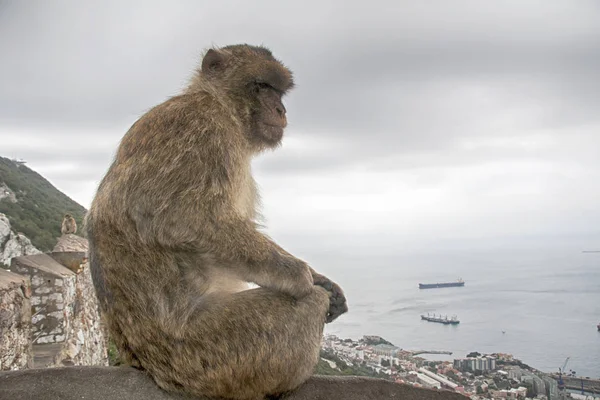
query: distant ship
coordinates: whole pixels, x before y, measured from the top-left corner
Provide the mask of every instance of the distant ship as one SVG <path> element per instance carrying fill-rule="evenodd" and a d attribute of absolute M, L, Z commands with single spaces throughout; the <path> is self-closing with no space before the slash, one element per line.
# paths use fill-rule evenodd
<path fill-rule="evenodd" d="M 436 315 L 430 316 L 429 313 L 425 316 L 426 315 L 421 315 L 421 319 L 424 320 L 431 322 L 441 323 L 447 325 L 456 325 L 460 323 L 456 316 L 452 316 L 449 320 L 447 316 L 443 318 L 442 319 L 441 315 L 438 317 L 434 316 Z"/>
<path fill-rule="evenodd" d="M 600 322 L 597 326 L 598 331 L 600 331 Z"/>
<path fill-rule="evenodd" d="M 456 282 L 438 283 L 429 284 L 419 283 L 419 289 L 441 288 L 452 287 L 461 287 L 465 285 L 465 283 L 462 279 L 458 279 Z"/>

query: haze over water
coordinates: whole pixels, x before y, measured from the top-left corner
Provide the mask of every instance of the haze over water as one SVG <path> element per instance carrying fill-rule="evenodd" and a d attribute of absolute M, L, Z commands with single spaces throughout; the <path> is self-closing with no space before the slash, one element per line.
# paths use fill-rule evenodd
<path fill-rule="evenodd" d="M 527 249 L 430 251 L 411 255 L 403 254 L 381 257 L 374 263 L 358 256 L 349 258 L 344 272 L 336 267 L 329 268 L 328 272 L 344 286 L 349 300 L 350 312 L 326 328 L 326 332 L 356 339 L 365 334 L 380 335 L 401 348 L 412 350 L 422 349 L 453 351 L 453 356 L 425 356 L 429 359 L 448 360 L 466 356 L 467 352 L 476 351 L 483 353 L 503 352 L 512 354 L 528 365 L 546 372 L 556 372 L 567 357 L 571 357 L 567 368 L 576 371 L 579 376 L 600 377 L 600 334 L 595 326 L 600 322 L 600 253 L 584 254 L 578 246 L 559 246 L 552 248 L 537 248 Z M 461 322 L 458 326 L 447 326 L 420 320 L 420 314 L 429 313 L 457 315 Z M 460 276 L 467 282 L 464 288 L 418 290 L 418 282 L 454 281 Z"/>

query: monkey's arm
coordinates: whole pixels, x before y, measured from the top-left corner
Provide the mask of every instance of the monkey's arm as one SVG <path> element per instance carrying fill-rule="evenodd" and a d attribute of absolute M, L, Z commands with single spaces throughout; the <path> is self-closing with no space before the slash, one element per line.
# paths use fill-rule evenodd
<path fill-rule="evenodd" d="M 298 262 L 307 267 L 311 277 L 311 284 L 321 286 L 330 293 L 330 307 L 326 321 L 330 323 L 348 310 L 346 298 L 342 289 L 339 285 L 323 275 L 317 272 L 303 261 L 295 257 L 267 236 L 258 231 L 255 224 L 251 221 L 243 221 L 239 220 L 236 225 L 229 222 L 222 225 L 229 229 L 219 229 L 222 241 L 215 239 L 210 241 L 220 245 L 221 254 L 233 255 L 237 251 L 251 252 L 254 250 L 255 255 L 248 257 L 248 260 L 259 260 L 261 246 L 265 255 L 275 255 L 275 267 L 264 268 L 274 262 L 266 259 L 258 264 L 259 268 L 254 267 L 252 273 L 266 274 L 265 279 L 252 280 L 260 286 L 273 287 L 272 274 L 286 269 L 277 265 L 279 260 L 285 262 Z M 232 246 L 227 248 L 227 244 Z"/>
<path fill-rule="evenodd" d="M 326 322 L 329 323 L 348 311 L 347 301 L 344 292 L 340 286 L 325 276 L 317 272 L 311 267 L 309 267 L 313 279 L 314 285 L 321 286 L 329 292 L 330 296 L 330 309 L 329 309 Z M 274 243 L 275 245 L 282 254 L 292 255 L 276 243 Z"/>
<path fill-rule="evenodd" d="M 282 252 L 275 242 L 257 229 L 254 222 L 238 217 L 234 210 L 223 210 L 223 204 L 220 212 L 208 216 L 193 205 L 180 202 L 173 202 L 159 213 L 153 212 L 149 214 L 148 208 L 142 208 L 139 204 L 130 214 L 136 225 L 138 234 L 144 243 L 157 243 L 169 249 L 183 251 L 189 254 L 197 254 L 200 262 L 205 262 L 206 258 L 213 259 L 216 265 L 235 271 L 241 278 L 259 285 L 287 293 L 297 298 L 301 298 L 310 293 L 313 287 L 313 281 L 311 271 L 306 263 L 286 252 Z M 176 217 L 181 215 L 186 217 L 182 218 Z"/>
<path fill-rule="evenodd" d="M 328 311 L 326 322 L 330 323 L 348 310 L 346 298 L 341 287 L 325 276 L 317 272 L 303 261 L 295 257 L 267 236 L 258 231 L 255 224 L 250 221 L 239 221 L 235 224 L 227 223 L 223 225 L 229 228 L 225 230 L 219 228 L 221 240 L 212 240 L 213 243 L 217 243 L 221 246 L 217 251 L 226 251 L 222 254 L 233 255 L 236 251 L 255 252 L 253 256 L 248 257 L 248 260 L 259 260 L 261 256 L 259 250 L 262 246 L 266 255 L 275 255 L 274 260 L 265 259 L 256 266 L 247 265 L 250 269 L 250 273 L 255 279 L 249 279 L 261 286 L 272 287 L 287 292 L 289 290 L 283 290 L 276 285 L 281 282 L 286 283 L 289 279 L 284 271 L 284 279 L 273 282 L 273 276 L 289 268 L 287 262 L 299 263 L 307 268 L 311 277 L 311 285 L 317 285 L 322 287 L 330 293 L 330 307 Z M 230 248 L 224 247 L 230 243 Z M 276 265 L 282 262 L 284 265 Z M 266 267 L 273 264 L 273 267 Z"/>
<path fill-rule="evenodd" d="M 209 229 L 205 226 L 200 241 L 200 248 L 207 248 L 208 253 L 216 257 L 218 261 L 239 271 L 242 277 L 263 287 L 267 287 L 288 293 L 297 298 L 303 297 L 312 291 L 313 282 L 311 270 L 305 262 L 286 252 L 281 252 L 279 246 L 270 238 L 258 230 L 252 221 L 234 218 L 221 219 L 221 220 Z"/>

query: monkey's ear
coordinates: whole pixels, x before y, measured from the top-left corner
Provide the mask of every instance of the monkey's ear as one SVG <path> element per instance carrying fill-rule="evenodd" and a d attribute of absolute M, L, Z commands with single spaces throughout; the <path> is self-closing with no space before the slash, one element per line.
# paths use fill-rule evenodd
<path fill-rule="evenodd" d="M 225 55 L 213 49 L 209 49 L 205 55 L 202 61 L 201 69 L 203 73 L 209 73 L 214 71 L 219 70 L 223 67 L 225 59 Z"/>

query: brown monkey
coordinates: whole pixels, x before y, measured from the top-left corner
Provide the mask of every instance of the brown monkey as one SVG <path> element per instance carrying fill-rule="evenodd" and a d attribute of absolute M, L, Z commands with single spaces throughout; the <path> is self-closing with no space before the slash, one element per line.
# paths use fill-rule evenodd
<path fill-rule="evenodd" d="M 293 87 L 292 73 L 277 60 L 267 48 L 244 45 L 234 45 L 206 51 L 200 68 L 185 91 L 150 110 L 135 123 L 123 138 L 112 165 L 100 185 L 87 218 L 90 260 L 94 282 L 109 329 L 122 355 L 128 363 L 147 370 L 162 388 L 194 395 L 232 399 L 260 399 L 294 389 L 310 376 L 319 358 L 320 342 L 324 325 L 347 311 L 346 299 L 340 287 L 283 249 L 256 228 L 257 187 L 251 173 L 251 158 L 262 151 L 279 146 L 287 123 L 282 96 Z M 257 284 L 260 288 L 248 289 L 248 281 Z"/>
<path fill-rule="evenodd" d="M 61 228 L 61 232 L 63 235 L 68 234 L 75 234 L 77 231 L 77 225 L 75 219 L 69 214 L 65 214 L 62 223 Z"/>

